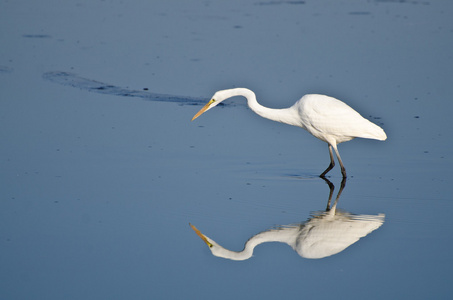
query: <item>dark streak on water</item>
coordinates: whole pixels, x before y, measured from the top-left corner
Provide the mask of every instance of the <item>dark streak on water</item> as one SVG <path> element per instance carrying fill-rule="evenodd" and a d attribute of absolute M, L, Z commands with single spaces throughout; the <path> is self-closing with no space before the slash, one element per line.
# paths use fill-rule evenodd
<path fill-rule="evenodd" d="M 12 73 L 13 71 L 13 69 L 9 67 L 0 65 L 0 73 Z"/>
<path fill-rule="evenodd" d="M 296 5 L 305 4 L 305 1 L 262 1 L 255 4 L 258 5 L 276 5 L 285 4 Z"/>
<path fill-rule="evenodd" d="M 126 97 L 136 97 L 151 101 L 170 102 L 179 103 L 182 105 L 196 105 L 205 104 L 209 100 L 208 98 L 194 97 L 180 96 L 148 92 L 146 87 L 143 91 L 137 90 L 133 90 L 116 86 L 101 82 L 81 77 L 73 73 L 60 71 L 51 71 L 43 74 L 43 78 L 52 82 L 66 86 L 70 86 L 91 92 Z"/>
<path fill-rule="evenodd" d="M 50 35 L 42 34 L 23 34 L 22 37 L 27 38 L 51 38 L 51 36 Z"/>

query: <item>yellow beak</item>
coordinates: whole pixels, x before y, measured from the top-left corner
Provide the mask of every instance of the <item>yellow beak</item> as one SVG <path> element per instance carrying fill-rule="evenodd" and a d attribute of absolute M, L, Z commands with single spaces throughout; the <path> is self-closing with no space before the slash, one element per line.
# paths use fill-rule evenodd
<path fill-rule="evenodd" d="M 214 101 L 216 100 L 212 99 L 192 118 L 192 121 L 199 117 L 202 114 L 210 107 L 213 102 L 216 102 Z"/>
<path fill-rule="evenodd" d="M 190 223 L 189 224 L 191 227 L 200 238 L 207 244 L 210 248 L 214 246 L 207 240 L 207 239 L 195 226 Z"/>

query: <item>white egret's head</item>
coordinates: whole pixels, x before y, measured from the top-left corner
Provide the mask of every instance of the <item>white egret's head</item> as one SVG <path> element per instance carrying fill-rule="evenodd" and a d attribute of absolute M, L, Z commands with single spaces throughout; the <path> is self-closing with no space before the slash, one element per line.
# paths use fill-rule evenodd
<path fill-rule="evenodd" d="M 217 92 L 208 103 L 192 118 L 192 121 L 199 117 L 199 116 L 205 112 L 221 103 L 222 100 L 223 102 L 223 99 L 219 101 L 217 97 L 216 99 Z"/>
<path fill-rule="evenodd" d="M 192 121 L 199 117 L 199 116 L 205 112 L 221 103 L 223 101 L 231 97 L 236 96 L 237 96 L 237 91 L 240 89 L 229 89 L 227 90 L 222 90 L 218 91 L 214 94 L 209 102 L 192 118 Z"/>
<path fill-rule="evenodd" d="M 226 249 L 211 239 L 202 234 L 195 226 L 189 223 L 191 227 L 195 232 L 208 246 L 210 250 L 213 255 L 219 257 L 234 260 L 245 260 L 251 257 L 253 253 L 253 248 L 249 249 L 246 251 L 237 252 Z"/>
<path fill-rule="evenodd" d="M 211 250 L 212 252 L 212 248 L 216 245 L 218 244 L 214 242 L 214 241 L 202 234 L 195 226 L 190 223 L 189 224 L 191 227 L 195 232 L 208 246 Z"/>

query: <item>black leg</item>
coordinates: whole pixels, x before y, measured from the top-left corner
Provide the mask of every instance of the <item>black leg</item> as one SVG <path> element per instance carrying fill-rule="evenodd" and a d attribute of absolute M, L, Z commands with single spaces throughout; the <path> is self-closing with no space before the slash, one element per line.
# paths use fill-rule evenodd
<path fill-rule="evenodd" d="M 346 179 L 348 178 L 344 177 L 343 176 L 343 180 L 342 178 L 340 189 L 333 204 L 330 208 L 331 210 L 334 209 L 336 210 L 336 207 L 339 199 L 344 189 L 346 184 Z"/>
<path fill-rule="evenodd" d="M 333 194 L 335 187 L 331 181 L 324 177 L 320 177 L 328 184 L 329 188 L 329 196 L 326 208 L 326 212 L 328 212 L 332 209 L 336 209 L 336 206 L 341 195 L 345 187 L 347 178 L 345 177 L 343 177 L 341 183 L 340 188 L 338 192 L 335 200 L 332 206 L 331 203 L 331 202 Z"/>
<path fill-rule="evenodd" d="M 320 177 L 328 184 L 329 188 L 329 195 L 327 204 L 326 211 L 329 211 L 330 209 L 332 196 L 334 191 L 335 187 L 331 181 L 324 177 Z"/>
<path fill-rule="evenodd" d="M 345 187 L 347 178 L 345 177 L 344 176 L 341 182 L 340 189 L 337 195 L 337 199 L 336 201 L 338 200 L 342 192 Z"/>
<path fill-rule="evenodd" d="M 343 178 L 346 178 L 347 177 L 346 172 L 346 170 L 341 159 L 339 152 L 336 146 L 335 145 L 334 149 L 336 153 L 337 158 L 341 168 L 341 172 L 343 176 Z"/>
<path fill-rule="evenodd" d="M 325 176 L 335 165 L 334 159 L 332 151 L 332 147 L 331 145 L 327 146 L 329 147 L 330 163 L 326 170 L 319 176 L 323 178 L 325 177 Z M 340 163 L 341 165 L 341 160 Z"/>

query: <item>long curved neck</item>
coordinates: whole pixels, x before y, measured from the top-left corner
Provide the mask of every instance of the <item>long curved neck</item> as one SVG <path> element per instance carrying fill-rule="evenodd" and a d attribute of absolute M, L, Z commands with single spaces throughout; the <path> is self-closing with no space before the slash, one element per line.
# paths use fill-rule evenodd
<path fill-rule="evenodd" d="M 248 89 L 244 88 L 237 88 L 229 90 L 229 97 L 239 96 L 243 96 L 247 99 L 247 103 L 251 110 L 262 117 L 275 121 L 297 126 L 300 126 L 297 120 L 292 107 L 288 108 L 280 109 L 274 109 L 265 107 L 258 103 L 256 96 L 254 92 Z"/>

